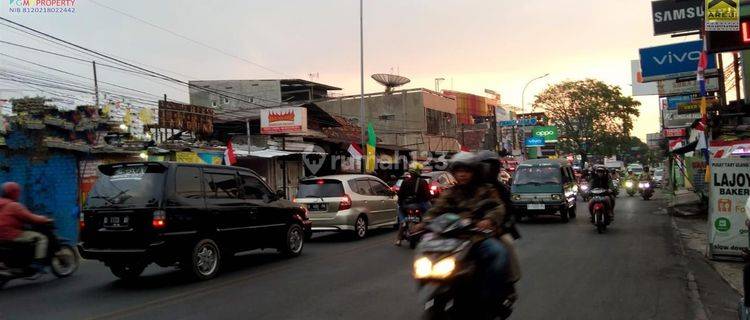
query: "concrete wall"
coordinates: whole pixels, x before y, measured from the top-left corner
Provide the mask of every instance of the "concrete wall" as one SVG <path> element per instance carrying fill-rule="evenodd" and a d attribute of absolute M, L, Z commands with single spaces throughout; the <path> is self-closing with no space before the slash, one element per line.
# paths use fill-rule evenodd
<path fill-rule="evenodd" d="M 245 103 L 230 98 L 228 99 L 219 95 L 195 88 L 190 87 L 189 91 L 191 104 L 208 107 L 212 107 L 230 109 L 253 108 L 258 108 L 257 105 L 268 106 L 273 106 L 278 105 L 281 100 L 281 89 L 279 80 L 214 80 L 210 81 L 191 81 L 188 83 L 199 87 L 213 90 L 223 94 L 231 93 L 251 97 L 258 97 L 252 100 L 253 104 Z M 245 98 L 240 96 L 238 98 Z"/>

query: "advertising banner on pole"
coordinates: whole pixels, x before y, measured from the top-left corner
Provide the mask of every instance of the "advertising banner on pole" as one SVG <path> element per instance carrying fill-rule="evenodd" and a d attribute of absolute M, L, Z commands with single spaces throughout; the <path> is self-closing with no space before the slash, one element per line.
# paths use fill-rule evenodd
<path fill-rule="evenodd" d="M 558 130 L 556 126 L 536 126 L 538 127 L 533 127 L 532 131 L 532 135 L 544 138 L 545 143 L 556 143 L 558 140 Z"/>
<path fill-rule="evenodd" d="M 702 23 L 702 19 L 705 13 L 702 0 L 688 0 L 684 1 L 665 0 L 661 1 L 652 1 L 652 18 L 654 30 L 654 35 L 661 35 L 689 31 L 700 30 Z"/>
<path fill-rule="evenodd" d="M 703 48 L 703 40 L 697 40 L 654 47 L 642 48 L 639 51 L 643 78 L 646 82 L 651 81 L 689 77 L 695 77 L 699 59 Z M 706 75 L 715 74 L 717 65 L 715 55 L 709 55 L 706 71 Z"/>
<path fill-rule="evenodd" d="M 705 31 L 739 31 L 739 0 L 705 0 L 706 7 L 705 18 Z"/>
<path fill-rule="evenodd" d="M 674 80 L 663 80 L 657 82 L 657 88 L 659 96 L 667 96 L 689 94 L 700 93 L 699 85 L 696 80 L 680 81 Z M 718 78 L 715 77 L 706 79 L 706 91 L 711 92 L 719 90 L 719 85 Z"/>
<path fill-rule="evenodd" d="M 745 223 L 746 218 L 744 206 L 750 193 L 750 158 L 726 158 L 722 159 L 711 159 L 710 164 L 711 179 L 709 191 L 709 226 L 708 238 L 710 258 L 731 257 L 740 257 L 742 248 L 748 248 L 748 229 Z"/>
<path fill-rule="evenodd" d="M 656 83 L 652 82 L 643 82 L 642 72 L 640 65 L 640 60 L 631 60 L 631 76 L 632 96 L 637 96 L 658 95 L 658 88 Z"/>

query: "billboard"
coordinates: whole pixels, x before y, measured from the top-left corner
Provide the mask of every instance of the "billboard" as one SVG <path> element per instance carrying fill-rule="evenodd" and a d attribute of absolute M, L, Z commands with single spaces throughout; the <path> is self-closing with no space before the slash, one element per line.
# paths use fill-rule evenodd
<path fill-rule="evenodd" d="M 558 130 L 556 126 L 539 126 L 537 127 L 533 127 L 532 131 L 532 135 L 535 136 L 544 138 L 544 143 L 554 143 L 558 141 Z"/>
<path fill-rule="evenodd" d="M 674 79 L 670 80 L 657 81 L 657 89 L 659 96 L 668 96 L 690 94 L 696 94 L 700 93 L 698 84 L 696 80 L 678 81 Z M 706 78 L 706 89 L 708 92 L 719 91 L 719 83 L 718 78 L 714 77 L 715 78 Z"/>
<path fill-rule="evenodd" d="M 687 129 L 683 127 L 684 128 L 680 128 L 664 129 L 663 132 L 663 136 L 667 138 L 674 138 L 683 137 L 687 135 Z"/>
<path fill-rule="evenodd" d="M 678 114 L 682 114 L 699 113 L 700 111 L 700 107 L 701 101 L 700 99 L 685 103 L 682 103 L 677 106 L 677 110 Z M 707 98 L 706 100 L 707 110 L 710 111 L 719 110 L 720 106 L 719 100 L 716 98 Z"/>
<path fill-rule="evenodd" d="M 525 139 L 525 147 L 541 147 L 545 146 L 545 139 L 542 137 L 537 136 L 533 136 Z"/>
<path fill-rule="evenodd" d="M 684 103 L 689 103 L 693 101 L 693 99 L 692 95 L 681 95 L 679 96 L 672 96 L 667 98 L 667 109 L 670 110 L 676 110 L 678 109 L 678 105 Z"/>
<path fill-rule="evenodd" d="M 656 83 L 652 82 L 643 82 L 642 73 L 640 67 L 640 60 L 631 60 L 631 74 L 632 96 L 637 96 L 658 95 L 658 88 Z"/>
<path fill-rule="evenodd" d="M 750 158 L 724 158 L 720 159 L 712 158 L 710 162 L 711 177 L 709 191 L 709 230 L 708 234 L 709 248 L 709 255 L 712 259 L 718 256 L 732 256 L 737 257 L 741 256 L 741 250 L 748 247 L 748 228 L 745 224 L 746 219 L 744 206 L 750 193 Z"/>
<path fill-rule="evenodd" d="M 706 9 L 705 16 L 705 31 L 739 31 L 739 0 L 705 0 Z"/>
<path fill-rule="evenodd" d="M 699 0 L 689 0 L 678 2 L 671 0 L 665 0 L 661 1 L 652 1 L 652 18 L 654 30 L 654 35 L 662 35 L 688 31 L 701 30 L 702 21 L 705 11 L 703 5 L 703 1 Z"/>
<path fill-rule="evenodd" d="M 662 110 L 663 122 L 663 128 L 673 128 L 686 127 L 691 125 L 697 119 L 701 118 L 701 114 L 699 113 L 679 114 L 678 110 L 673 110 L 666 109 Z"/>
<path fill-rule="evenodd" d="M 641 66 L 644 82 L 695 76 L 701 52 L 703 48 L 703 40 L 699 40 L 647 48 L 639 49 Z M 706 75 L 716 73 L 716 59 L 714 55 L 708 55 L 708 61 Z"/>
<path fill-rule="evenodd" d="M 719 31 L 707 32 L 705 37 L 706 41 L 707 51 L 710 53 L 715 53 L 735 51 L 748 50 L 750 49 L 750 16 L 740 18 L 740 31 Z"/>
<path fill-rule="evenodd" d="M 307 132 L 307 109 L 303 107 L 286 107 L 282 108 L 263 109 L 260 111 L 261 129 L 261 134 L 275 134 L 298 133 L 303 133 Z"/>

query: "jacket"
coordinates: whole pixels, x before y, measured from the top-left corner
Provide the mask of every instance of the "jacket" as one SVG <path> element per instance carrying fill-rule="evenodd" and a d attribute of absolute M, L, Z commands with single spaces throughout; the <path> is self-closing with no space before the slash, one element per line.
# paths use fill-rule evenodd
<path fill-rule="evenodd" d="M 471 218 L 490 219 L 498 226 L 503 224 L 506 212 L 505 206 L 498 192 L 492 185 L 485 184 L 476 187 L 460 186 L 455 186 L 443 192 L 434 205 L 426 214 L 427 217 L 433 218 L 446 213 L 454 213 L 466 218 Z M 483 217 L 474 217 L 470 215 L 484 200 L 493 200 L 498 204 L 493 209 L 485 211 Z"/>
<path fill-rule="evenodd" d="M 611 189 L 613 188 L 612 181 L 607 174 L 603 177 L 600 177 L 594 174 L 589 182 L 589 185 L 590 189 L 594 189 L 598 188 L 605 189 Z"/>
<path fill-rule="evenodd" d="M 422 203 L 426 202 L 430 200 L 429 188 L 429 184 L 422 178 L 410 178 L 404 180 L 399 188 L 398 193 L 398 201 L 399 205 L 403 205 L 413 203 Z"/>
<path fill-rule="evenodd" d="M 26 207 L 19 203 L 5 198 L 0 198 L 0 240 L 11 241 L 15 240 L 23 231 L 24 224 L 40 224 L 48 222 L 50 220 L 43 216 L 31 213 Z"/>

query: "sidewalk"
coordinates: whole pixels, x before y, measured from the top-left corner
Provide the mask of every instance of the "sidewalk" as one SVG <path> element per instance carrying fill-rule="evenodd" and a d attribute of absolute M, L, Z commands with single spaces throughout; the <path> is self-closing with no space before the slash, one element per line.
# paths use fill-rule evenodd
<path fill-rule="evenodd" d="M 701 204 L 698 196 L 694 193 L 688 190 L 677 190 L 673 198 L 668 202 L 667 211 L 673 218 L 676 229 L 685 245 L 687 250 L 693 250 L 699 253 L 714 270 L 733 288 L 740 293 L 742 292 L 742 270 L 744 266 L 744 262 L 734 261 L 719 261 L 709 260 L 707 256 L 708 246 L 708 239 L 707 232 L 708 228 L 707 213 L 707 208 Z"/>

